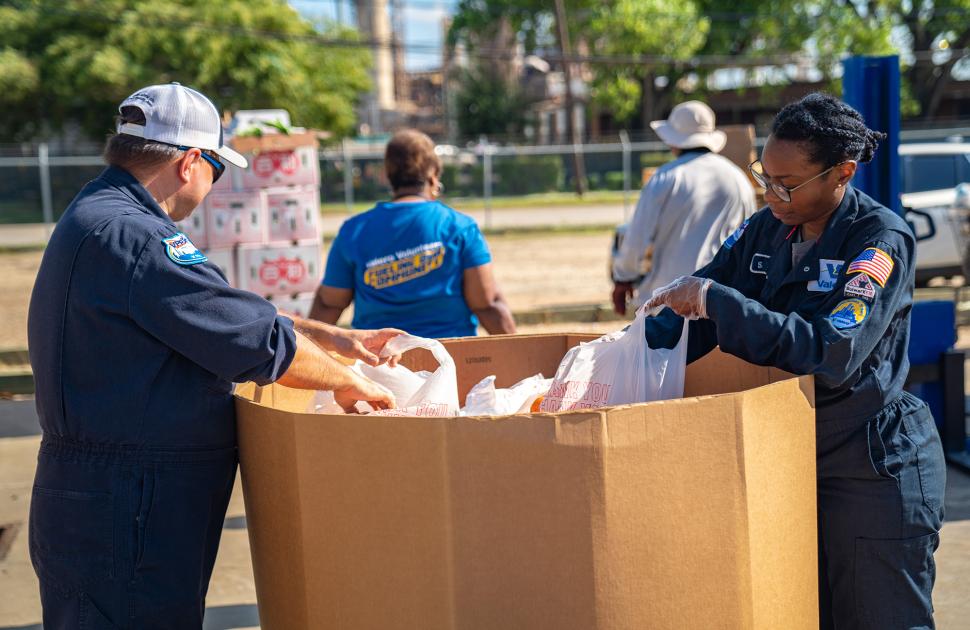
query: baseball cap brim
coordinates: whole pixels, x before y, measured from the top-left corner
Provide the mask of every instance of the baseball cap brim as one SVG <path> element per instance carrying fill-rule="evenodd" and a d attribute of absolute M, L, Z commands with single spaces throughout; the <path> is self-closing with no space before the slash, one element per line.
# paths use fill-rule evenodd
<path fill-rule="evenodd" d="M 224 145 L 217 149 L 213 149 L 213 152 L 233 165 L 244 169 L 248 167 L 248 161 L 244 156 L 227 146 Z"/>
<path fill-rule="evenodd" d="M 704 147 L 715 153 L 719 153 L 726 145 L 726 134 L 720 130 L 714 130 L 710 132 L 696 132 L 692 134 L 684 134 L 678 131 L 664 119 L 650 122 L 651 127 L 666 145 L 681 149 Z"/>

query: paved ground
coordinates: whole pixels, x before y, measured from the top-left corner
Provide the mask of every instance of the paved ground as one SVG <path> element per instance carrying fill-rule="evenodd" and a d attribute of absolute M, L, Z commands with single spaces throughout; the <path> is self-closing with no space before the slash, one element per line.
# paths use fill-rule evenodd
<path fill-rule="evenodd" d="M 24 435 L 37 432 L 32 400 L 0 402 L 0 528 L 6 527 L 8 533 L 0 536 L 0 630 L 41 630 L 37 585 L 28 557 L 25 524 L 39 438 L 35 435 Z M 224 526 L 222 541 L 211 585 L 205 624 L 205 630 L 225 630 L 258 627 L 258 618 L 252 569 L 241 490 L 238 481 Z M 970 537 L 970 476 L 952 468 L 948 471 L 947 496 L 947 523 L 942 534 L 942 543 L 937 555 L 938 579 L 935 594 L 938 627 L 942 630 L 965 630 L 970 627 Z"/>

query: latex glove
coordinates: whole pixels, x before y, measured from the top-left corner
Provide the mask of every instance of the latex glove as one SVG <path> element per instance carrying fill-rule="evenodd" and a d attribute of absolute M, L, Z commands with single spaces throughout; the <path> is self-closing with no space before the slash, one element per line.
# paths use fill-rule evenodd
<path fill-rule="evenodd" d="M 707 318 L 706 298 L 708 290 L 713 281 L 709 279 L 692 276 L 682 276 L 669 284 L 654 291 L 650 299 L 645 303 L 643 308 L 648 311 L 660 307 L 669 307 L 677 314 L 691 320 Z"/>
<path fill-rule="evenodd" d="M 632 298 L 634 289 L 632 282 L 614 282 L 614 286 L 612 296 L 612 301 L 615 312 L 619 315 L 626 315 L 626 309 L 627 301 Z"/>

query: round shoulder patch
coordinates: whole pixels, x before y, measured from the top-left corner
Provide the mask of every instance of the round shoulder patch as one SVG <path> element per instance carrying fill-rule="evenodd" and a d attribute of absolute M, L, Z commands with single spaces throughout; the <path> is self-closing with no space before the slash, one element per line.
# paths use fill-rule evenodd
<path fill-rule="evenodd" d="M 868 305 L 863 301 L 859 299 L 848 299 L 837 304 L 828 317 L 829 320 L 836 329 L 848 329 L 860 325 L 868 316 L 870 310 Z"/>
<path fill-rule="evenodd" d="M 209 259 L 199 250 L 194 245 L 186 235 L 182 233 L 177 233 L 170 237 L 162 239 L 168 257 L 174 262 L 180 265 L 193 265 L 205 262 Z"/>

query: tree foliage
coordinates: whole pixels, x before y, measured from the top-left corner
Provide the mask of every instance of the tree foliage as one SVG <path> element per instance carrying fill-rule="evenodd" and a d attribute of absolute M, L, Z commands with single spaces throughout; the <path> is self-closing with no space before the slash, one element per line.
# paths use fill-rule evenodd
<path fill-rule="evenodd" d="M 785 81 L 797 54 L 833 89 L 838 89 L 839 61 L 848 54 L 901 54 L 903 70 L 903 111 L 908 115 L 934 116 L 943 91 L 959 64 L 970 65 L 963 52 L 970 47 L 970 0 L 776 0 L 770 3 L 752 0 L 610 0 L 601 4 L 587 0 L 566 0 L 573 41 L 595 59 L 586 66 L 592 77 L 593 98 L 620 120 L 641 128 L 668 109 L 676 99 L 703 96 L 717 64 L 697 62 L 724 57 L 723 67 L 731 67 L 731 56 L 766 59 L 764 66 L 738 70 L 767 84 Z M 511 16 L 527 53 L 554 50 L 552 3 L 535 0 L 461 0 L 449 34 L 449 42 L 473 42 L 477 34 L 488 31 L 500 16 Z M 617 62 L 613 59 L 634 56 L 653 59 L 650 63 Z"/>
<path fill-rule="evenodd" d="M 101 137 L 111 129 L 116 106 L 127 95 L 145 85 L 175 81 L 202 91 L 224 109 L 286 108 L 297 124 L 330 130 L 340 134 L 351 131 L 355 123 L 354 105 L 369 86 L 370 53 L 363 47 L 321 45 L 324 38 L 353 43 L 356 33 L 344 27 L 331 26 L 322 31 L 300 16 L 282 0 L 180 0 L 176 2 L 137 2 L 133 0 L 25 0 L 0 7 L 0 133 L 0 140 L 19 140 L 49 135 L 73 123 L 93 137 Z"/>
<path fill-rule="evenodd" d="M 459 78 L 459 88 L 455 97 L 456 120 L 461 136 L 469 138 L 482 134 L 494 136 L 520 135 L 528 121 L 528 109 L 530 102 L 520 85 L 506 81 L 499 73 L 490 71 L 487 67 L 462 72 Z"/>

